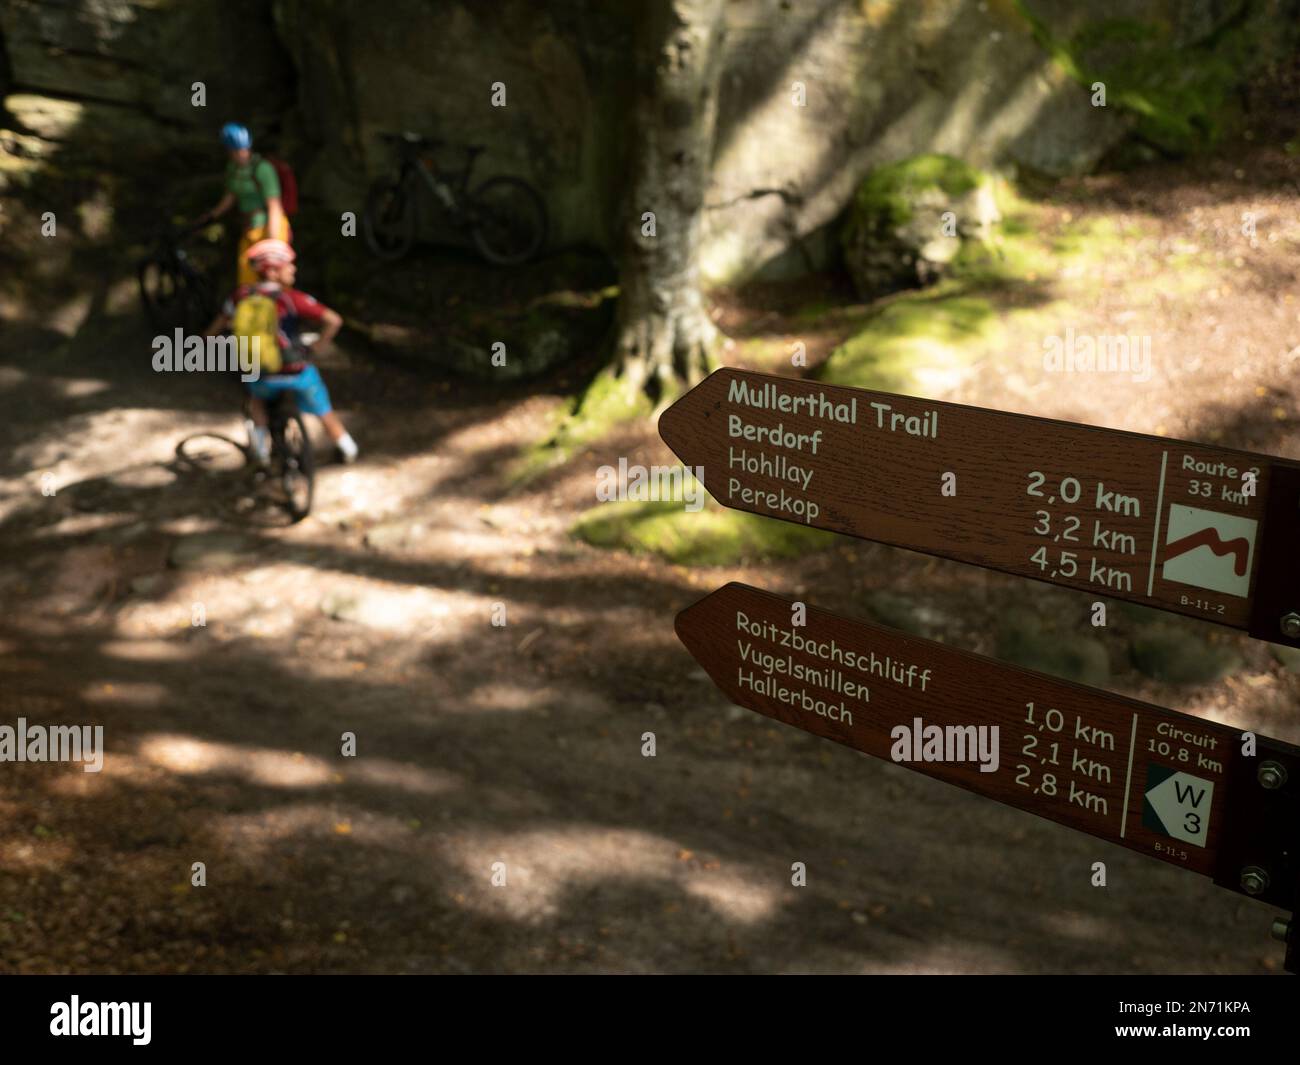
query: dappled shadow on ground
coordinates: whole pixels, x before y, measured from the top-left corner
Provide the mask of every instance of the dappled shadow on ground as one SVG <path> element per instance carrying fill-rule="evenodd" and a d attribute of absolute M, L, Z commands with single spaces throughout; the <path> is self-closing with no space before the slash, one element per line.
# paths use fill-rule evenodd
<path fill-rule="evenodd" d="M 283 531 L 253 529 L 229 569 L 164 568 L 183 519 L 207 518 L 201 529 L 235 527 L 204 510 L 204 475 L 159 464 L 125 464 L 27 503 L 0 531 L 0 541 L 25 564 L 0 585 L 0 656 L 10 713 L 33 722 L 104 724 L 108 754 L 104 772 L 8 763 L 0 780 L 7 827 L 0 835 L 3 966 L 10 971 L 802 971 L 1248 970 L 1265 953 L 1266 913 L 1168 868 L 723 705 L 672 636 L 672 615 L 726 576 L 608 555 L 504 527 L 472 550 L 432 550 L 433 537 L 473 531 L 481 501 L 499 497 L 506 404 L 456 407 L 397 372 L 410 398 L 382 443 L 372 474 L 401 469 L 390 487 L 420 502 L 400 512 L 429 524 L 406 548 L 366 546 L 370 514 Z M 843 572 L 924 588 L 916 557 L 857 544 L 850 559 L 828 556 L 744 575 L 758 584 L 797 582 L 822 606 L 853 608 Z M 1094 860 L 1140 890 L 1099 895 L 1088 883 Z M 1169 899 L 1198 917 L 1195 932 L 1169 933 Z M 352 594 L 381 600 L 370 614 L 317 605 Z M 38 429 L 30 412 L 8 424 L 15 434 L 63 433 L 63 419 Z M 523 510 L 545 510 L 551 487 L 510 498 Z M 792 863 L 806 863 L 808 887 L 791 886 Z M 205 863 L 207 887 L 191 886 L 192 862 Z M 162 435 L 172 449 L 193 432 L 180 426 Z M 357 758 L 341 756 L 346 732 L 355 735 Z M 175 477 L 163 485 L 143 474 L 159 468 Z M 193 625 L 193 603 L 205 604 L 205 625 Z M 124 384 L 118 403 L 145 400 Z M 509 624 L 491 624 L 499 603 Z"/>
<path fill-rule="evenodd" d="M 1263 966 L 1269 912 L 1164 866 L 723 705 L 673 637 L 672 615 L 729 576 L 806 594 L 821 605 L 854 613 L 862 587 L 885 587 L 946 609 L 940 632 L 973 640 L 1023 584 L 864 545 L 745 573 L 702 571 L 599 553 L 511 525 L 571 514 L 570 467 L 508 492 L 501 468 L 540 421 L 521 388 L 475 390 L 428 373 L 375 366 L 354 336 L 325 375 L 366 452 L 356 478 L 381 477 L 375 510 L 335 508 L 296 530 L 250 528 L 223 510 L 226 492 L 173 454 L 179 440 L 228 432 L 237 406 L 233 383 L 150 372 L 148 338 L 104 287 L 74 329 L 49 331 L 33 321 L 2 327 L 8 375 L 0 379 L 0 472 L 10 479 L 0 549 L 16 563 L 0 575 L 0 668 L 5 722 L 103 724 L 109 754 L 102 774 L 29 763 L 0 765 L 0 967 L 7 971 L 1050 971 L 1243 971 Z M 212 529 L 244 534 L 233 562 L 221 569 L 166 567 L 178 538 Z M 664 457 L 643 426 L 605 442 L 575 465 L 617 453 Z M 393 514 L 427 523 L 405 547 L 381 548 L 365 542 Z M 500 526 L 483 528 L 474 515 L 487 501 L 513 504 Z M 1261 413 L 1233 406 L 1217 415 L 1225 432 Z M 1091 887 L 1091 864 L 1106 860 L 1114 891 Z M 56 495 L 39 492 L 41 470 L 56 471 Z M 192 862 L 205 863 L 207 887 L 192 886 Z M 807 866 L 807 887 L 791 885 L 793 862 Z M 326 470 L 326 505 L 345 475 Z M 350 732 L 358 757 L 340 754 Z"/>
<path fill-rule="evenodd" d="M 545 656 L 512 655 L 508 636 L 481 631 L 439 648 L 439 667 L 397 681 L 358 660 L 325 665 L 193 631 L 151 643 L 117 641 L 111 625 L 40 639 L 5 627 L 6 667 L 31 721 L 103 723 L 110 755 L 100 777 L 25 765 L 10 767 L 9 869 L 23 878 L 22 917 L 8 927 L 13 968 L 394 971 L 629 969 L 703 970 L 1115 968 L 1111 945 L 1128 937 L 1137 968 L 1196 969 L 1252 932 L 1255 922 L 1174 874 L 1117 851 L 745 715 L 731 716 L 689 678 L 665 631 L 655 645 L 630 654 L 612 626 L 589 645 L 589 658 L 558 668 Z M 1187 904 L 1206 925 L 1192 943 L 1159 932 L 1153 901 L 1096 902 L 1086 884 L 1088 861 L 1098 857 Z M 358 760 L 337 756 L 344 732 L 357 735 Z M 206 863 L 208 887 L 189 887 L 191 861 Z M 808 864 L 809 888 L 789 886 L 794 861 Z M 1022 855 L 1013 868 L 989 862 L 990 851 Z M 657 758 L 641 757 L 647 729 L 659 739 Z M 625 691 L 608 681 L 621 670 L 629 675 Z M 1142 920 L 1154 921 L 1149 939 L 1134 930 Z"/>

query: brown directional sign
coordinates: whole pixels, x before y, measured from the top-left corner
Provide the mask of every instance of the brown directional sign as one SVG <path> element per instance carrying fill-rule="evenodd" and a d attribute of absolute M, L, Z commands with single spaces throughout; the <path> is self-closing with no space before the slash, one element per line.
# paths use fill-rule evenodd
<path fill-rule="evenodd" d="M 1254 756 L 1244 755 L 1241 730 L 1048 676 L 886 628 L 807 607 L 805 619 L 796 618 L 793 600 L 733 582 L 677 615 L 676 630 L 684 645 L 730 699 L 742 707 L 1073 828 L 1212 878 L 1216 884 L 1280 906 L 1293 906 L 1300 881 L 1300 747 L 1257 736 Z"/>
<path fill-rule="evenodd" d="M 1249 631 L 1250 635 L 1300 647 L 1300 616 L 1293 636 L 1283 631 L 1283 617 L 1300 609 L 1300 463 L 1206 445 L 772 375 L 725 369 L 714 373 L 660 416 L 659 433 L 686 465 L 701 469 L 704 485 L 723 505 L 1135 602 Z"/>

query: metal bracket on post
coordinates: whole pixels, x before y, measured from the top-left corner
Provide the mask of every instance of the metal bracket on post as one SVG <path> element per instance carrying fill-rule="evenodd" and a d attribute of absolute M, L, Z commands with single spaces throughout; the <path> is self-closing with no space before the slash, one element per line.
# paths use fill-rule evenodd
<path fill-rule="evenodd" d="M 1215 884 L 1291 911 L 1290 920 L 1275 920 L 1272 934 L 1286 944 L 1285 969 L 1300 976 L 1300 925 L 1295 915 L 1300 912 L 1300 748 L 1260 736 L 1255 758 L 1239 754 L 1232 762 L 1227 823 L 1232 827 L 1222 841 L 1214 878 Z"/>
<path fill-rule="evenodd" d="M 1296 646 L 1300 643 L 1300 467 L 1278 460 L 1271 467 L 1267 503 L 1261 524 L 1260 555 L 1254 580 L 1254 592 L 1247 631 L 1253 638 Z"/>
<path fill-rule="evenodd" d="M 1292 917 L 1286 920 L 1280 919 L 1275 923 L 1275 935 L 1285 943 L 1286 949 L 1284 964 L 1285 971 L 1293 974 L 1300 975 L 1300 947 L 1297 943 L 1297 934 L 1295 914 L 1293 911 Z"/>

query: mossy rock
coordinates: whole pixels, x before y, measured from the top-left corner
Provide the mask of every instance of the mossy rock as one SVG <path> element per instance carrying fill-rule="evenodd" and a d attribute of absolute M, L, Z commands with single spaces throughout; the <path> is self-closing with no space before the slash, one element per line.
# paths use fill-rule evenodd
<path fill-rule="evenodd" d="M 851 205 L 842 238 L 846 267 L 861 297 L 871 298 L 899 289 L 932 283 L 942 277 L 967 241 L 988 242 L 1000 217 L 991 177 L 952 156 L 927 153 L 874 170 L 861 183 Z"/>
<path fill-rule="evenodd" d="M 835 349 L 816 375 L 827 382 L 906 394 L 926 393 L 943 383 L 930 377 L 942 378 L 968 366 L 996 339 L 1002 328 L 992 302 L 982 297 L 965 294 L 965 287 L 952 286 L 899 297 L 883 307 L 859 331 Z"/>
<path fill-rule="evenodd" d="M 523 449 L 508 470 L 507 481 L 513 486 L 519 486 L 550 470 L 566 463 L 580 451 L 606 437 L 620 425 L 640 419 L 648 419 L 652 413 L 652 404 L 646 392 L 629 387 L 627 381 L 616 376 L 612 369 L 606 369 L 596 376 L 582 393 L 555 412 L 551 426 L 538 442 Z"/>
<path fill-rule="evenodd" d="M 1158 17 L 1143 19 L 1120 17 L 1090 19 L 1067 35 L 1053 33 L 1046 21 L 1033 13 L 1025 0 L 1014 1 L 1041 46 L 1051 55 L 1063 72 L 1095 94 L 1097 85 L 1105 85 L 1106 105 L 1129 112 L 1136 118 L 1135 136 L 1161 153 L 1180 153 L 1213 145 L 1236 116 L 1236 91 L 1251 73 L 1282 53 L 1295 38 L 1295 27 L 1278 18 L 1274 5 L 1254 0 L 1219 5 L 1199 23 L 1196 33 L 1188 33 L 1178 22 Z"/>
<path fill-rule="evenodd" d="M 591 509 L 579 519 L 571 532 L 593 546 L 622 549 L 639 554 L 653 554 L 676 564 L 706 566 L 731 565 L 742 562 L 799 556 L 831 545 L 834 534 L 744 512 L 725 509 L 712 503 L 697 512 L 688 512 L 680 502 L 610 502 Z"/>

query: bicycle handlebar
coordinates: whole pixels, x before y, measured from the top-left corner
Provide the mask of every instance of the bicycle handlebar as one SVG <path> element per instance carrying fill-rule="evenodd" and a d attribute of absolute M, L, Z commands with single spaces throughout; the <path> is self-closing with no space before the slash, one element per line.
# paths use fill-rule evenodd
<path fill-rule="evenodd" d="M 174 223 L 167 223 L 158 231 L 156 238 L 168 243 L 179 244 L 187 238 L 211 225 L 213 221 L 210 217 L 184 225 L 178 225 Z"/>

